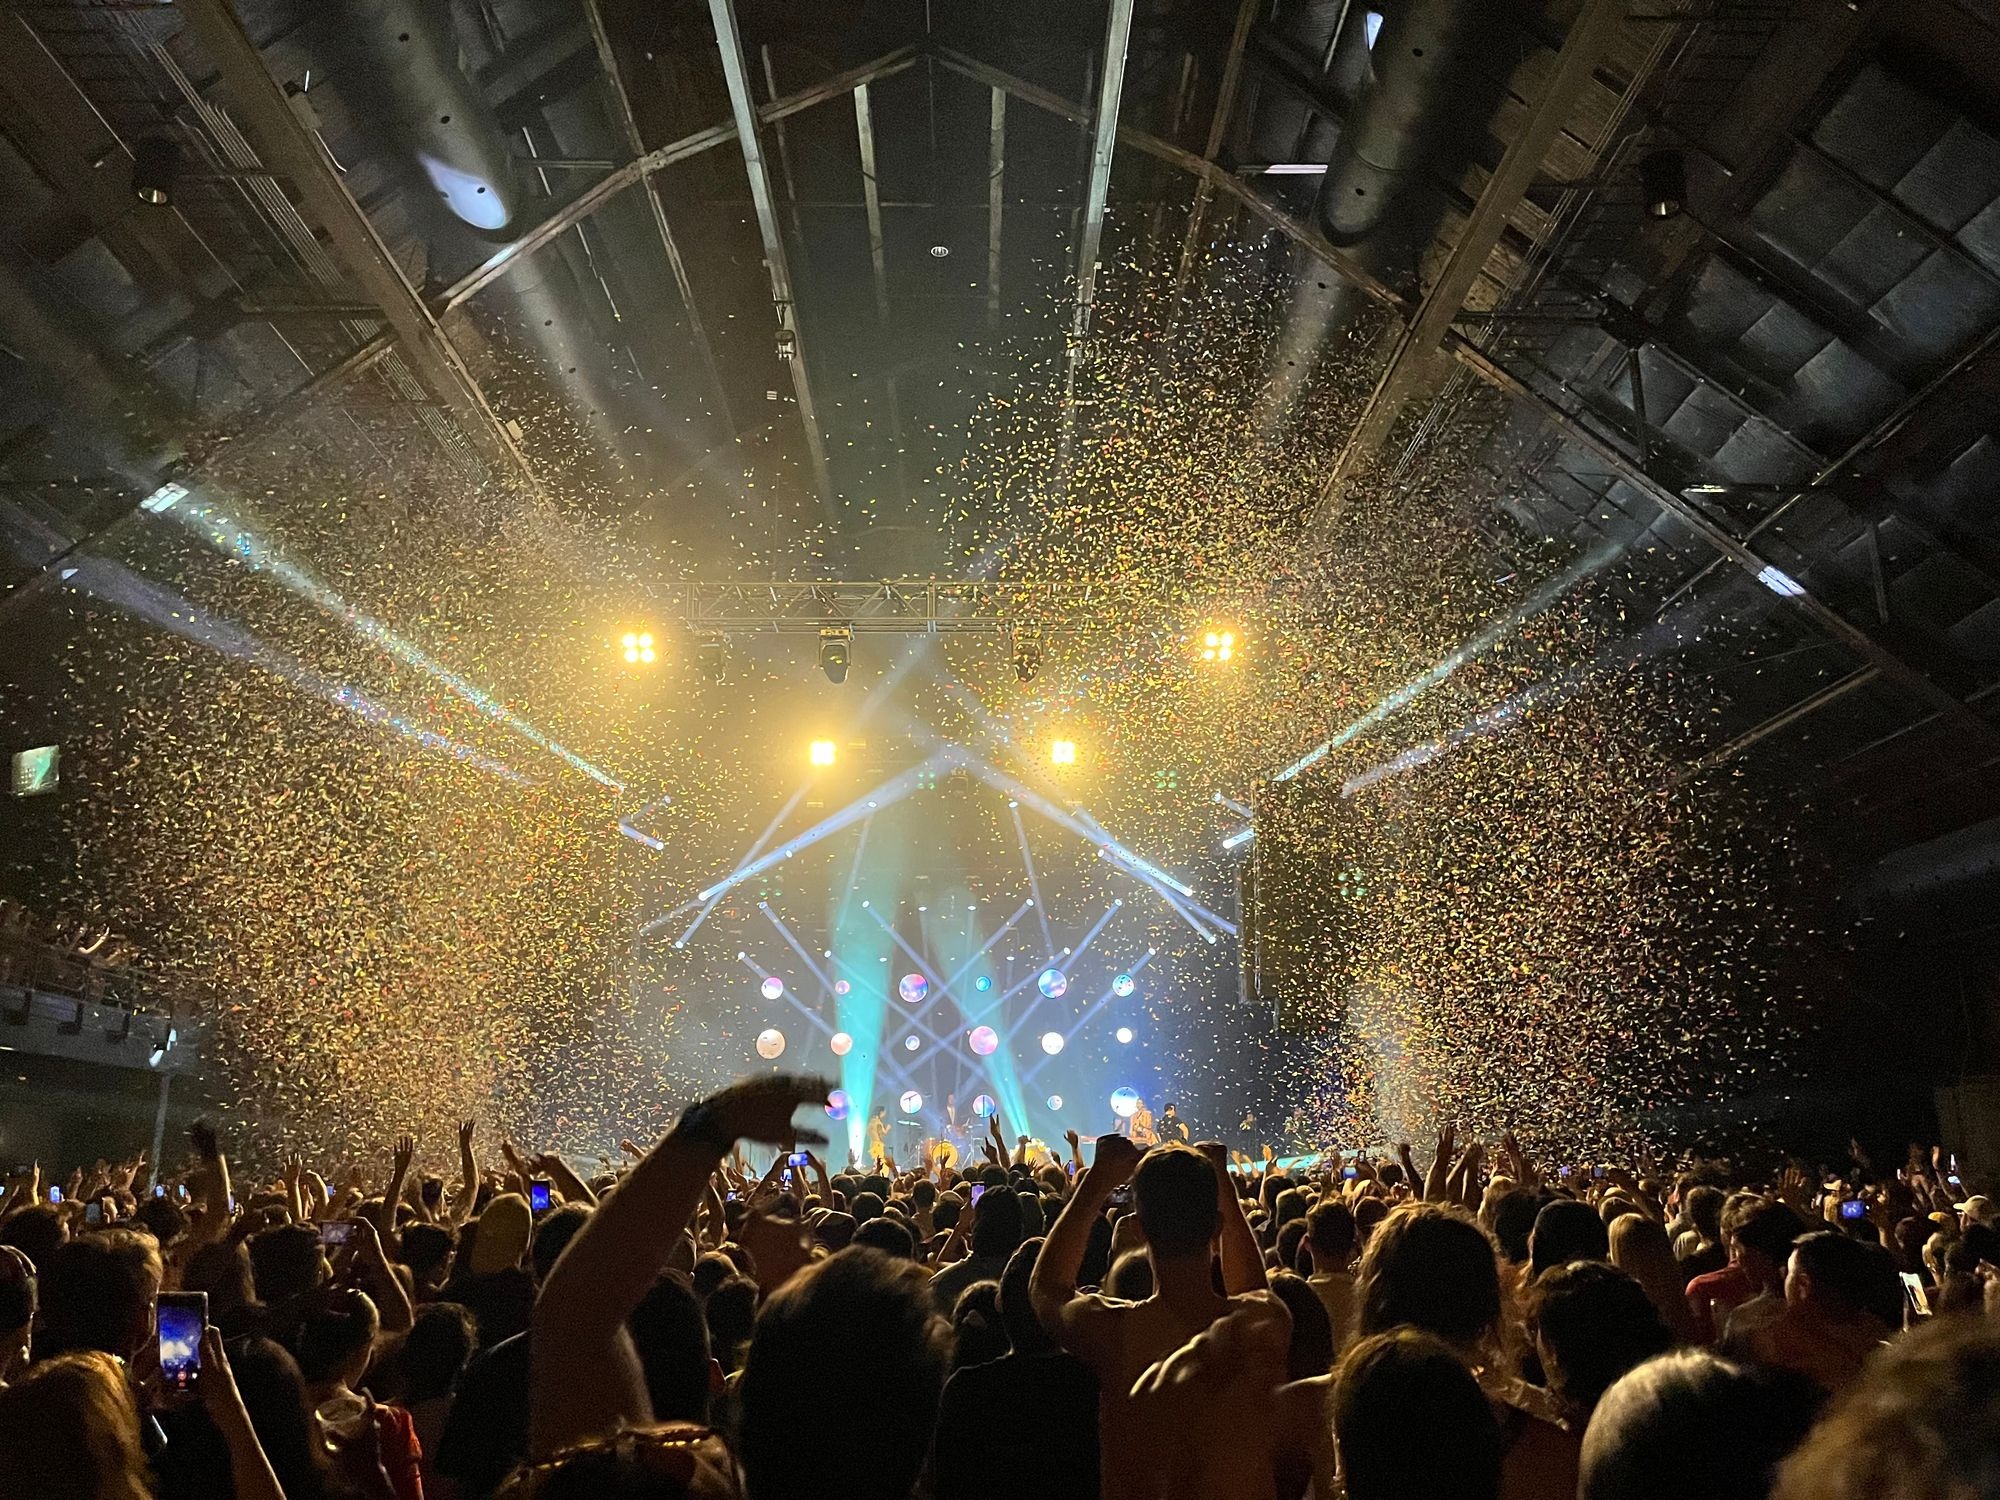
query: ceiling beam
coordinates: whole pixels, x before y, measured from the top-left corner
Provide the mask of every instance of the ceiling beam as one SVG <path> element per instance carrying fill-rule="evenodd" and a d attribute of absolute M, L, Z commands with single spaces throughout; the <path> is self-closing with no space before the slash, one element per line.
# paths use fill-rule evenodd
<path fill-rule="evenodd" d="M 1409 312 L 1407 299 L 1316 230 L 1271 201 L 1226 168 L 1135 126 L 1120 124 L 1117 129 L 1117 141 L 1182 169 L 1232 199 L 1271 229 L 1306 249 L 1333 273 L 1375 303 L 1402 317 Z M 988 86 L 1004 89 L 1013 98 L 1075 123 L 1089 125 L 1095 120 L 1091 110 L 1046 88 L 949 47 L 933 46 L 930 50 L 941 66 Z"/>
<path fill-rule="evenodd" d="M 763 247 L 776 318 L 779 356 L 787 366 L 792 381 L 808 451 L 811 476 L 830 529 L 838 535 L 840 519 L 811 387 L 806 354 L 796 318 L 796 304 L 786 251 L 759 134 L 759 117 L 752 92 L 742 37 L 731 0 L 710 0 L 710 9 L 732 109 L 737 139 L 743 157 Z"/>
<path fill-rule="evenodd" d="M 456 308 L 508 272 L 511 268 L 589 217 L 624 190 L 674 164 L 735 140 L 738 131 L 733 119 L 702 128 L 652 150 L 611 171 L 454 282 L 444 296 L 444 308 Z M 862 84 L 888 77 L 914 66 L 920 54 L 913 43 L 773 101 L 756 110 L 758 119 L 771 124 L 845 95 Z"/>
<path fill-rule="evenodd" d="M 1003 239 L 1004 181 L 1006 162 L 1006 104 L 1008 95 L 1004 89 L 993 87 L 991 91 L 991 106 L 989 122 L 988 226 L 987 311 L 989 325 L 997 327 L 1001 310 L 1001 280 Z"/>
<path fill-rule="evenodd" d="M 1090 327 L 1102 244 L 1102 235 L 1112 164 L 1118 137 L 1118 121 L 1135 0 L 1110 0 L 1103 68 L 1096 108 L 1082 229 L 1077 252 L 1077 295 L 1068 339 L 1057 462 L 1059 473 L 1066 474 L 1074 435 L 1076 379 Z"/>
<path fill-rule="evenodd" d="M 1512 398 L 1646 496 L 1661 510 L 1695 533 L 1725 559 L 1769 589 L 1774 575 L 1783 577 L 1785 586 L 1771 590 L 1880 672 L 1883 678 L 1952 720 L 1990 750 L 2000 748 L 2000 727 L 1860 626 L 1811 593 L 1797 580 L 1781 574 L 1766 558 L 1672 488 L 1658 480 L 1614 442 L 1561 407 L 1458 334 L 1447 334 L 1448 352 L 1482 380 Z"/>
<path fill-rule="evenodd" d="M 1244 71 L 1246 51 L 1253 24 L 1262 7 L 1261 0 L 1240 0 L 1236 21 L 1219 86 L 1202 158 L 1212 165 L 1217 163 L 1233 115 Z M 1209 205 L 1215 191 L 1213 182 L 1206 175 L 1197 180 L 1169 305 L 1169 322 L 1177 317 L 1192 272 Z"/>
<path fill-rule="evenodd" d="M 1449 367 L 1437 351 L 1531 186 L 1540 178 L 1548 150 L 1594 79 L 1597 66 L 1624 28 L 1624 0 L 1588 0 L 1563 41 L 1546 87 L 1529 118 L 1507 148 L 1472 209 L 1445 264 L 1401 334 L 1352 434 L 1344 445 L 1324 485 L 1310 523 L 1310 533 L 1319 534 L 1340 514 L 1348 484 L 1380 451 L 1407 405 L 1435 386 Z"/>
<path fill-rule="evenodd" d="M 654 225 L 681 301 L 683 310 L 728 434 L 736 431 L 728 394 L 684 259 L 667 216 L 658 181 L 650 172 L 645 178 L 646 198 Z M 603 16 L 601 0 L 585 0 L 586 14 L 617 121 L 635 162 L 647 153 L 612 40 Z"/>
<path fill-rule="evenodd" d="M 878 319 L 885 326 L 889 320 L 882 208 L 878 181 L 872 111 L 868 85 L 862 84 L 854 90 L 853 99 Z"/>
<path fill-rule="evenodd" d="M 373 301 L 398 337 L 401 350 L 424 386 L 456 416 L 466 437 L 497 474 L 512 470 L 538 489 L 538 481 L 514 437 L 492 409 L 461 356 L 346 187 L 319 140 L 301 121 L 226 0 L 181 0 L 174 9 L 219 72 L 224 88 L 265 161 L 288 180 L 308 213 L 317 221 L 357 289 Z"/>

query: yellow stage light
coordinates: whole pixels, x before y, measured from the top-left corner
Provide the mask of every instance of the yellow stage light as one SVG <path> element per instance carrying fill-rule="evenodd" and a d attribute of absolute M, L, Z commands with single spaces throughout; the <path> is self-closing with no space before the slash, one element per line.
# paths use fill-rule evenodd
<path fill-rule="evenodd" d="M 1055 766 L 1074 766 L 1077 761 L 1077 747 L 1075 741 L 1064 739 L 1052 741 L 1051 748 L 1051 761 Z"/>
<path fill-rule="evenodd" d="M 813 740 L 809 748 L 809 763 L 816 767 L 829 767 L 835 764 L 837 757 L 837 747 L 835 742 L 830 740 Z"/>
<path fill-rule="evenodd" d="M 620 643 L 625 661 L 629 664 L 652 664 L 658 659 L 653 636 L 646 632 L 625 632 Z"/>
<path fill-rule="evenodd" d="M 1233 659 L 1236 641 L 1233 632 L 1225 630 L 1210 630 L 1205 633 L 1201 651 L 1201 660 L 1206 661 L 1228 662 Z"/>

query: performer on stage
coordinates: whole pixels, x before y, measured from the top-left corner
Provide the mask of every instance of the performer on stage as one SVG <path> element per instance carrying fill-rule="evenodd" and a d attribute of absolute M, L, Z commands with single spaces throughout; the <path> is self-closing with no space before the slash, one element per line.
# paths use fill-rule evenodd
<path fill-rule="evenodd" d="M 1120 1119 L 1116 1128 L 1117 1133 L 1124 1134 L 1136 1145 L 1143 1149 L 1158 1144 L 1160 1139 L 1154 1123 L 1154 1117 L 1142 1098 L 1137 1105 L 1131 1116 Z"/>
<path fill-rule="evenodd" d="M 868 1142 L 869 1166 L 886 1158 L 889 1150 L 888 1143 L 889 1128 L 885 1106 L 876 1106 L 868 1121 Z"/>
<path fill-rule="evenodd" d="M 1191 1144 L 1191 1134 L 1188 1126 L 1178 1117 L 1175 1104 L 1169 1101 L 1164 1107 L 1158 1126 L 1160 1140 L 1167 1144 Z"/>

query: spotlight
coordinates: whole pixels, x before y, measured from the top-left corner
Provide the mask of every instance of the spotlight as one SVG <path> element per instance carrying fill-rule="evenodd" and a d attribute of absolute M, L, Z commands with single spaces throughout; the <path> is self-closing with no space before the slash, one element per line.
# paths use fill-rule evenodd
<path fill-rule="evenodd" d="M 652 664 L 658 659 L 653 636 L 646 632 L 627 632 L 622 636 L 621 645 L 624 658 L 628 664 Z"/>
<path fill-rule="evenodd" d="M 699 638 L 696 649 L 696 660 L 702 675 L 712 682 L 723 682 L 727 668 L 727 647 L 724 638 L 718 635 L 707 635 Z"/>
<path fill-rule="evenodd" d="M 1059 766 L 1074 766 L 1077 762 L 1077 746 L 1073 740 L 1061 739 L 1052 742 L 1050 750 L 1052 764 Z"/>
<path fill-rule="evenodd" d="M 1233 659 L 1236 643 L 1233 632 L 1226 630 L 1210 630 L 1205 633 L 1201 653 L 1201 660 L 1209 662 L 1227 662 Z"/>
<path fill-rule="evenodd" d="M 161 136 L 145 136 L 133 142 L 132 191 L 139 201 L 151 206 L 161 207 L 171 205 L 179 167 L 179 146 L 173 139 Z"/>
<path fill-rule="evenodd" d="M 1688 185 L 1685 155 L 1676 149 L 1650 152 L 1639 163 L 1642 191 L 1649 217 L 1664 219 L 1680 214 L 1687 196 Z"/>
<path fill-rule="evenodd" d="M 981 1024 L 970 1031 L 968 1039 L 970 1048 L 975 1054 L 983 1057 L 992 1055 L 1000 1045 L 998 1035 L 994 1028 Z"/>
<path fill-rule="evenodd" d="M 1063 1101 L 1062 1096 L 1052 1094 L 1047 1098 L 1046 1103 L 1048 1108 L 1053 1111 L 1060 1111 L 1063 1106 Z"/>
<path fill-rule="evenodd" d="M 903 1044 L 906 1051 L 915 1052 L 921 1044 L 919 1039 L 916 1035 L 912 1034 L 905 1037 Z"/>
<path fill-rule="evenodd" d="M 1114 1036 L 1119 1044 L 1130 1044 L 1134 1039 L 1134 1031 L 1129 1027 L 1118 1027 Z"/>
<path fill-rule="evenodd" d="M 1017 633 L 1014 640 L 1013 665 L 1018 680 L 1024 683 L 1033 681 L 1039 673 L 1042 656 L 1042 645 L 1038 635 L 1031 633 Z"/>
<path fill-rule="evenodd" d="M 777 1000 L 783 996 L 785 989 L 784 981 L 781 977 L 773 975 L 765 978 L 760 985 L 760 992 L 766 1000 Z"/>
<path fill-rule="evenodd" d="M 835 764 L 837 757 L 837 747 L 835 742 L 830 740 L 813 740 L 809 748 L 809 762 L 814 767 L 830 767 Z"/>
<path fill-rule="evenodd" d="M 1040 1044 L 1045 1054 L 1052 1056 L 1059 1054 L 1063 1049 L 1066 1043 L 1066 1039 L 1062 1033 L 1057 1031 L 1050 1031 L 1043 1034 Z"/>
<path fill-rule="evenodd" d="M 846 680 L 851 659 L 852 631 L 845 626 L 823 628 L 820 634 L 819 664 L 829 682 L 838 685 Z"/>
<path fill-rule="evenodd" d="M 775 1028 L 767 1028 L 759 1033 L 755 1040 L 755 1050 L 765 1060 L 774 1060 L 784 1052 L 786 1045 L 786 1040 L 782 1032 Z"/>

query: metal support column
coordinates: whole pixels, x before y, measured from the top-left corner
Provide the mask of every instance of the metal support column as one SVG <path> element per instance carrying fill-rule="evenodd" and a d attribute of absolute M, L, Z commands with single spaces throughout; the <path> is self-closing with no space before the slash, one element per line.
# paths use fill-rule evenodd
<path fill-rule="evenodd" d="M 870 98 L 868 85 L 862 84 L 855 89 L 853 97 L 878 318 L 884 324 L 888 323 L 889 313 L 886 285 L 885 247 Z"/>
<path fill-rule="evenodd" d="M 1118 119 L 1135 0 L 1110 0 L 1104 59 L 1095 116 L 1090 168 L 1077 261 L 1077 295 L 1068 342 L 1058 454 L 1059 470 L 1066 471 L 1074 435 L 1076 378 L 1091 320 L 1111 169 L 1118 133 Z"/>
<path fill-rule="evenodd" d="M 735 126 L 759 228 L 772 291 L 780 354 L 791 376 L 808 451 L 814 484 L 830 528 L 838 532 L 840 521 L 822 434 L 812 396 L 806 354 L 797 324 L 795 299 L 787 256 L 760 137 L 758 112 L 753 98 L 741 33 L 731 0 L 709 0 Z"/>
<path fill-rule="evenodd" d="M 1551 144 L 1593 79 L 1598 64 L 1624 25 L 1624 0 L 1588 0 L 1564 39 L 1547 87 L 1478 198 L 1444 266 L 1397 343 L 1355 429 L 1344 446 L 1323 489 L 1310 526 L 1317 533 L 1338 516 L 1349 481 L 1378 453 L 1407 404 L 1437 380 L 1445 364 L 1436 353 L 1527 191 L 1539 175 Z"/>
<path fill-rule="evenodd" d="M 989 173 L 988 190 L 989 230 L 987 284 L 987 311 L 989 325 L 997 327 L 1001 303 L 1000 279 L 1001 275 L 1006 133 L 1006 92 L 997 86 L 991 90 L 991 107 L 989 131 Z"/>
<path fill-rule="evenodd" d="M 648 206 L 680 298 L 688 327 L 700 354 L 727 433 L 734 434 L 736 428 L 722 376 L 684 260 L 669 223 L 657 178 L 647 173 L 644 184 Z M 585 11 L 610 93 L 614 114 L 635 162 L 645 157 L 646 149 L 603 15 L 601 0 L 585 0 Z"/>

